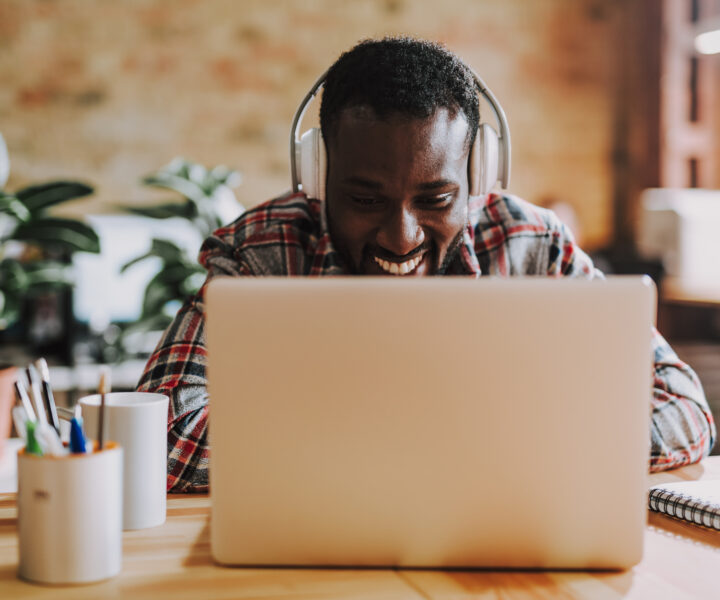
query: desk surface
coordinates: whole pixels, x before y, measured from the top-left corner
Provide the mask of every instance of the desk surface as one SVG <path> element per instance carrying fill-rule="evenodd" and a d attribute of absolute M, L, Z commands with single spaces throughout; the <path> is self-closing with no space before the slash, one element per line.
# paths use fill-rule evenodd
<path fill-rule="evenodd" d="M 468 600 L 472 598 L 573 599 L 578 598 L 673 599 L 720 597 L 720 534 L 655 514 L 649 514 L 644 558 L 640 564 L 627 572 L 547 572 L 491 571 L 451 572 L 420 570 L 381 570 L 250 569 L 218 567 L 211 561 L 209 537 L 209 500 L 207 496 L 168 496 L 168 521 L 162 526 L 147 530 L 124 532 L 123 537 L 123 568 L 121 574 L 106 582 L 82 586 L 50 587 L 28 584 L 17 579 L 17 548 L 15 494 L 0 495 L 0 596 L 4 598 L 37 598 L 70 599 L 130 597 L 179 599 L 248 598 L 295 600 L 316 598 L 413 599 Z M 720 457 L 711 457 L 700 464 L 650 477 L 650 484 L 691 479 L 720 479 Z"/>

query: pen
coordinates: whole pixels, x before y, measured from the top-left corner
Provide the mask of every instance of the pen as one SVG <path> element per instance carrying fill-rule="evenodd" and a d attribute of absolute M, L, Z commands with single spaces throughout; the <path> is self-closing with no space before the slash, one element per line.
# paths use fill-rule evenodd
<path fill-rule="evenodd" d="M 100 396 L 99 421 L 98 426 L 98 450 L 102 450 L 104 445 L 104 416 L 106 400 L 106 395 L 110 390 L 110 374 L 108 366 L 102 366 L 100 372 L 100 377 L 98 389 Z"/>
<path fill-rule="evenodd" d="M 71 425 L 69 443 L 70 453 L 85 453 L 87 450 L 85 437 L 82 426 L 82 417 L 80 416 L 79 405 L 76 408 L 75 416 L 71 419 Z"/>
<path fill-rule="evenodd" d="M 52 389 L 50 385 L 49 370 L 46 360 L 40 357 L 34 364 L 41 377 L 41 386 L 43 399 L 49 422 L 55 430 L 58 435 L 60 434 L 60 428 L 56 406 Z"/>
<path fill-rule="evenodd" d="M 29 383 L 29 394 L 35 409 L 36 420 L 39 422 L 47 422 L 47 414 L 46 414 L 38 380 L 37 372 L 34 366 L 30 364 L 25 371 L 27 379 Z"/>
<path fill-rule="evenodd" d="M 17 432 L 18 436 L 22 438 L 23 441 L 26 445 L 27 439 L 27 431 L 26 424 L 28 420 L 26 412 L 22 406 L 15 406 L 12 410 L 12 416 L 16 432 Z"/>
<path fill-rule="evenodd" d="M 28 396 L 26 387 L 22 381 L 19 379 L 14 382 L 14 384 L 16 395 L 20 402 L 25 412 L 26 420 L 34 421 L 36 420 L 36 416 L 30 400 Z M 18 376 L 23 378 L 23 372 Z"/>
<path fill-rule="evenodd" d="M 41 448 L 44 454 L 49 454 L 53 456 L 63 456 L 67 454 L 67 452 L 60 439 L 55 429 L 48 424 L 40 422 L 36 424 L 35 431 L 35 437 Z"/>

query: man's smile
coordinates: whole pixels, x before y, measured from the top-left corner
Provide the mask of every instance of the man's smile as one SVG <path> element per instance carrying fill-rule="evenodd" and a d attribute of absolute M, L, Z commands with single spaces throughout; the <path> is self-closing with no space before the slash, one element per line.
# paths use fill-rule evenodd
<path fill-rule="evenodd" d="M 383 271 L 395 275 L 406 275 L 412 273 L 422 261 L 426 253 L 423 253 L 403 262 L 394 262 L 386 260 L 376 256 L 372 257 L 375 263 L 380 266 Z"/>

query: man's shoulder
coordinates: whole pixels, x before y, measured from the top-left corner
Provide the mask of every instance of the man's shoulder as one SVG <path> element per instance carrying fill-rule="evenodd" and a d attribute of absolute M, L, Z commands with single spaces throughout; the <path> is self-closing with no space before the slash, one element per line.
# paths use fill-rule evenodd
<path fill-rule="evenodd" d="M 232 223 L 215 231 L 213 235 L 236 247 L 252 243 L 256 241 L 260 242 L 269 235 L 273 235 L 282 232 L 292 235 L 316 237 L 321 234 L 320 201 L 310 199 L 301 193 L 287 193 L 281 196 L 258 205 L 248 210 Z M 287 242 L 293 241 L 288 237 Z"/>
<path fill-rule="evenodd" d="M 571 233 L 551 210 L 534 205 L 516 196 L 505 194 L 493 194 L 471 205 L 471 220 L 474 250 L 482 272 L 491 274 L 512 275 L 546 274 L 558 272 L 562 269 L 569 273 L 570 254 L 579 252 L 574 245 Z"/>
<path fill-rule="evenodd" d="M 471 220 L 476 231 L 480 231 L 500 226 L 509 234 L 517 232 L 544 234 L 558 230 L 561 226 L 559 219 L 551 210 L 535 205 L 517 196 L 510 194 L 491 194 L 485 198 L 479 198 L 471 204 Z"/>

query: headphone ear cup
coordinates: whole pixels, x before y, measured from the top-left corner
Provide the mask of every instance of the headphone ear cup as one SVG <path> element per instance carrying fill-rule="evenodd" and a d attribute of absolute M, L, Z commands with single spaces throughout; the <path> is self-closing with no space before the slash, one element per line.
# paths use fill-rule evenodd
<path fill-rule="evenodd" d="M 499 178 L 499 138 L 497 133 L 488 123 L 483 123 L 478 130 L 471 154 L 471 160 L 470 164 L 472 168 L 477 165 L 477 174 L 473 173 L 471 168 L 471 173 L 476 179 L 470 178 L 472 195 L 487 195 L 492 189 Z M 474 191 L 477 193 L 472 194 L 474 182 L 475 185 Z"/>
<path fill-rule="evenodd" d="M 323 201 L 325 200 L 325 189 L 327 168 L 326 163 L 326 151 L 320 128 L 312 128 L 304 133 L 301 137 L 300 142 L 299 160 L 300 164 L 300 178 L 299 182 L 302 186 L 302 191 L 310 198 L 314 198 Z"/>
<path fill-rule="evenodd" d="M 476 134 L 468 156 L 468 169 L 469 191 L 469 196 L 476 196 L 480 195 L 481 157 L 480 139 L 481 135 L 479 129 Z"/>

